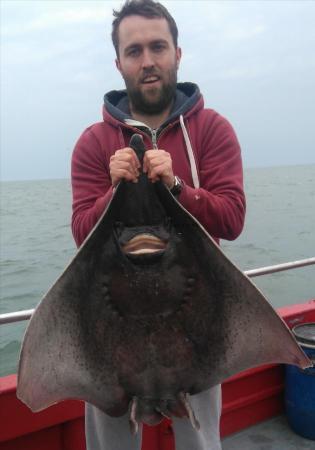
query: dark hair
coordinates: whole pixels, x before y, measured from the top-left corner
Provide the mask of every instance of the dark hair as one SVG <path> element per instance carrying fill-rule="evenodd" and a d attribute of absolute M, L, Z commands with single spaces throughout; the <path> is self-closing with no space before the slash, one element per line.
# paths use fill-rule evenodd
<path fill-rule="evenodd" d="M 122 20 L 126 17 L 133 15 L 137 15 L 149 18 L 164 18 L 167 20 L 172 37 L 175 48 L 177 48 L 178 42 L 178 31 L 177 26 L 175 21 L 166 8 L 161 4 L 152 0 L 126 0 L 123 6 L 120 11 L 113 10 L 113 15 L 115 18 L 112 24 L 112 39 L 115 49 L 117 57 L 119 57 L 119 43 L 118 32 L 119 26 Z"/>

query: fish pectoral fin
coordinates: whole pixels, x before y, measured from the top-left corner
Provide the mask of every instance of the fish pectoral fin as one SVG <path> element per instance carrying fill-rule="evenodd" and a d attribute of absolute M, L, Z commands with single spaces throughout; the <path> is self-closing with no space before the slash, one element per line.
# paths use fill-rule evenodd
<path fill-rule="evenodd" d="M 139 425 L 137 419 L 138 397 L 133 397 L 130 403 L 129 410 L 129 423 L 131 434 L 133 435 L 137 434 L 139 427 Z"/>
<path fill-rule="evenodd" d="M 189 395 L 188 393 L 180 392 L 177 397 L 178 401 L 179 402 L 181 407 L 185 410 L 193 428 L 199 431 L 200 429 L 200 424 L 196 417 L 191 405 L 189 401 Z"/>

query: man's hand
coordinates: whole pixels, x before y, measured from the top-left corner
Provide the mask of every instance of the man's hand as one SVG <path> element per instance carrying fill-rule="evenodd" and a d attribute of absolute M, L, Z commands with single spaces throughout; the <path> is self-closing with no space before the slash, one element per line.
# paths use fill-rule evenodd
<path fill-rule="evenodd" d="M 175 179 L 172 167 L 172 161 L 171 157 L 169 153 L 163 150 L 159 149 L 160 150 L 147 150 L 145 153 L 143 163 L 143 170 L 147 175 L 149 179 L 153 182 L 158 181 L 156 180 L 161 179 L 167 187 L 171 189 L 174 185 Z"/>
<path fill-rule="evenodd" d="M 139 161 L 134 150 L 128 147 L 121 149 L 117 150 L 114 155 L 111 156 L 109 166 L 112 183 L 114 187 L 123 179 L 134 182 L 137 182 L 140 173 L 139 170 L 141 166 Z"/>

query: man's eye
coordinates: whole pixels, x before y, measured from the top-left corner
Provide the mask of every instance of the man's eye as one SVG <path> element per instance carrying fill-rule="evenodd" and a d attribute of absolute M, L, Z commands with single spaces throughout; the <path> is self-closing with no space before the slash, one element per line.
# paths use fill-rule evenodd
<path fill-rule="evenodd" d="M 140 54 L 140 50 L 135 48 L 136 49 L 130 49 L 127 54 L 129 56 L 134 57 L 139 55 Z"/>
<path fill-rule="evenodd" d="M 156 44 L 153 46 L 153 50 L 157 52 L 163 51 L 165 47 L 163 44 Z"/>

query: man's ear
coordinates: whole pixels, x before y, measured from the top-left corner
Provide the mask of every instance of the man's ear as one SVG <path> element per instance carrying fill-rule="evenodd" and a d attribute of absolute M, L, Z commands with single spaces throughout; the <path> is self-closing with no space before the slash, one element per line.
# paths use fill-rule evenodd
<path fill-rule="evenodd" d="M 176 52 L 176 64 L 178 70 L 179 67 L 182 54 L 182 51 L 180 47 L 177 47 Z"/>
<path fill-rule="evenodd" d="M 118 58 L 116 58 L 115 61 L 116 67 L 121 74 L 121 67 L 120 62 Z"/>

